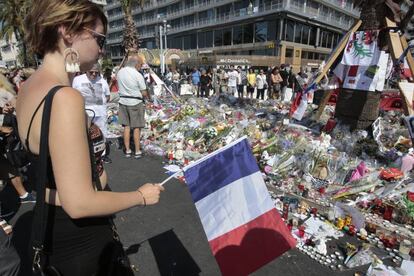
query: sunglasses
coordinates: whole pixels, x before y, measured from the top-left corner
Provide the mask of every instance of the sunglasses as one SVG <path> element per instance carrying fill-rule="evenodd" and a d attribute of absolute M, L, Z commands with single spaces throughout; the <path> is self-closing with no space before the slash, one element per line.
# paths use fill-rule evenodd
<path fill-rule="evenodd" d="M 98 46 L 102 50 L 105 44 L 106 38 L 106 36 L 91 29 L 84 27 L 84 29 L 88 31 L 96 41 Z"/>
<path fill-rule="evenodd" d="M 99 72 L 97 71 L 88 71 L 87 73 L 90 75 L 99 75 Z"/>

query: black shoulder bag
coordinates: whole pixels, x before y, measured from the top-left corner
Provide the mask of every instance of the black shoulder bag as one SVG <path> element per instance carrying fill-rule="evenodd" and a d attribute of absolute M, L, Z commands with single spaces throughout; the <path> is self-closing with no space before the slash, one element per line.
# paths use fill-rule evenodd
<path fill-rule="evenodd" d="M 110 217 L 109 220 L 113 235 L 113 242 L 114 244 L 110 253 L 108 265 L 104 271 L 99 271 L 97 275 L 104 276 L 132 276 L 134 275 L 133 271 L 131 267 L 130 261 L 124 249 L 122 244 L 115 224 L 112 217 Z M 97 170 L 96 166 L 95 157 L 93 150 L 92 142 L 88 134 L 88 141 L 89 145 L 91 162 L 92 172 L 92 179 L 95 186 L 98 191 L 103 191 L 103 190 Z"/>

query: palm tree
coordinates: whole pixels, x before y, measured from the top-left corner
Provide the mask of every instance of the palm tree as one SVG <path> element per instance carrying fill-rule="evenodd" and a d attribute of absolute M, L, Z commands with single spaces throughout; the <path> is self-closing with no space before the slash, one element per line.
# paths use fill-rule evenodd
<path fill-rule="evenodd" d="M 27 49 L 26 44 L 24 41 L 24 35 L 23 24 L 25 16 L 31 3 L 31 0 L 0 0 L 0 20 L 1 24 L 0 29 L 0 38 L 4 38 L 11 41 L 13 34 L 17 41 L 22 43 L 23 59 L 24 66 L 28 66 Z"/>
<path fill-rule="evenodd" d="M 123 45 L 125 52 L 126 56 L 133 52 L 137 52 L 139 47 L 139 37 L 132 15 L 132 8 L 134 3 L 139 5 L 142 9 L 144 4 L 144 0 L 120 0 L 125 17 L 124 18 L 124 26 Z"/>

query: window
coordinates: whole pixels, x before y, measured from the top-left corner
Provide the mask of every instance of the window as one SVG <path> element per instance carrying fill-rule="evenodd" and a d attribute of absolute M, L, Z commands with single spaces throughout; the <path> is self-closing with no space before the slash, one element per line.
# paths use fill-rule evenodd
<path fill-rule="evenodd" d="M 204 45 L 206 45 L 205 38 L 205 34 L 204 32 L 202 33 L 198 33 L 198 48 L 203 48 L 207 47 Z"/>
<path fill-rule="evenodd" d="M 309 41 L 309 45 L 316 45 L 317 29 L 316 27 L 312 27 L 310 28 Z"/>
<path fill-rule="evenodd" d="M 302 24 L 298 23 L 296 23 L 295 26 L 295 33 L 294 38 L 295 36 L 294 42 L 297 43 L 301 43 L 301 38 L 302 28 Z"/>
<path fill-rule="evenodd" d="M 180 9 L 180 3 L 175 3 L 171 5 L 170 5 L 169 9 L 170 13 L 174 13 L 179 11 Z"/>
<path fill-rule="evenodd" d="M 212 47 L 213 45 L 213 33 L 212 31 L 208 31 L 206 32 L 202 32 L 198 33 L 198 48 L 203 48 Z"/>
<path fill-rule="evenodd" d="M 240 24 L 239 26 L 237 26 L 233 27 L 233 44 L 242 44 L 243 40 L 242 35 L 243 34 L 242 27 Z"/>
<path fill-rule="evenodd" d="M 167 7 L 161 7 L 163 8 L 159 8 L 158 10 L 158 14 L 162 19 L 165 15 L 166 17 L 167 11 Z"/>
<path fill-rule="evenodd" d="M 319 45 L 317 46 L 324 47 L 325 44 L 326 46 L 326 32 L 324 31 L 320 31 Z"/>
<path fill-rule="evenodd" d="M 201 11 L 203 12 L 199 12 L 198 19 L 199 17 L 199 21 L 202 21 L 207 18 L 207 11 Z"/>
<path fill-rule="evenodd" d="M 294 40 L 294 22 L 287 20 L 286 22 L 285 39 L 287 41 L 293 42 Z"/>
<path fill-rule="evenodd" d="M 171 42 L 169 44 L 171 48 L 178 49 L 182 49 L 182 37 L 180 37 L 176 36 L 178 37 L 173 37 L 171 38 Z"/>
<path fill-rule="evenodd" d="M 208 31 L 205 33 L 205 37 L 206 47 L 213 47 L 213 31 Z"/>
<path fill-rule="evenodd" d="M 304 44 L 309 44 L 309 37 L 310 27 L 307 25 L 303 25 L 302 30 L 301 43 Z"/>
<path fill-rule="evenodd" d="M 146 13 L 145 16 L 146 19 L 152 19 L 156 16 L 155 15 L 154 11 L 150 11 Z"/>
<path fill-rule="evenodd" d="M 239 10 L 245 8 L 247 8 L 249 4 L 249 0 L 242 0 L 240 1 L 234 2 L 234 8 L 235 10 Z"/>
<path fill-rule="evenodd" d="M 224 17 L 229 15 L 231 10 L 232 4 L 226 4 L 228 5 L 221 6 L 217 8 L 217 13 L 219 17 Z"/>
<path fill-rule="evenodd" d="M 181 18 L 179 18 L 172 20 L 170 23 L 170 24 L 172 28 L 179 27 L 181 24 Z"/>
<path fill-rule="evenodd" d="M 267 41 L 267 22 L 257 22 L 259 23 L 255 23 L 255 42 L 262 42 Z"/>
<path fill-rule="evenodd" d="M 197 44 L 196 35 L 197 34 L 193 34 L 185 36 L 184 37 L 184 50 L 192 49 L 196 49 L 197 47 L 196 42 Z"/>
<path fill-rule="evenodd" d="M 184 17 L 183 16 L 183 21 L 184 25 L 190 25 L 194 23 L 194 15 L 189 15 Z"/>
<path fill-rule="evenodd" d="M 326 48 L 332 48 L 333 34 L 330 32 L 328 32 L 327 35 L 327 39 Z"/>
<path fill-rule="evenodd" d="M 279 25 L 279 21 L 269 21 L 268 24 L 268 29 L 267 38 L 269 41 L 273 41 L 277 39 L 277 33 Z"/>
<path fill-rule="evenodd" d="M 231 45 L 232 43 L 232 28 L 228 28 L 224 30 L 223 31 L 223 45 Z"/>
<path fill-rule="evenodd" d="M 301 58 L 303 59 L 307 59 L 308 57 L 308 52 L 306 51 L 302 51 Z"/>
<path fill-rule="evenodd" d="M 285 57 L 290 58 L 294 57 L 293 56 L 293 49 L 289 48 L 287 49 L 286 50 Z"/>
<path fill-rule="evenodd" d="M 223 30 L 215 30 L 214 33 L 214 46 L 222 46 L 223 44 Z"/>
<path fill-rule="evenodd" d="M 185 0 L 185 8 L 189 8 L 194 6 L 194 0 Z"/>
<path fill-rule="evenodd" d="M 253 24 L 242 25 L 243 33 L 243 43 L 253 43 Z"/>

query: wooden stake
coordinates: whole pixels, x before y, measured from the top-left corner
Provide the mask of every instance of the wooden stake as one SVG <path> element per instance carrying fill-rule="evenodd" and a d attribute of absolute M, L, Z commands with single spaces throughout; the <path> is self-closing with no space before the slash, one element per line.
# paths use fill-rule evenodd
<path fill-rule="evenodd" d="M 319 75 L 315 80 L 314 83 L 319 83 L 329 71 L 331 67 L 336 60 L 345 48 L 350 37 L 352 33 L 358 30 L 362 23 L 363 22 L 359 19 L 342 39 L 332 53 L 322 71 Z M 327 92 L 329 93 L 324 93 L 324 94 L 323 98 L 322 98 L 317 111 L 313 118 L 316 121 L 318 121 L 323 112 L 325 107 L 328 102 L 331 95 L 332 91 Z"/>

